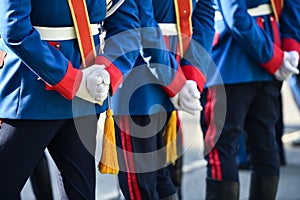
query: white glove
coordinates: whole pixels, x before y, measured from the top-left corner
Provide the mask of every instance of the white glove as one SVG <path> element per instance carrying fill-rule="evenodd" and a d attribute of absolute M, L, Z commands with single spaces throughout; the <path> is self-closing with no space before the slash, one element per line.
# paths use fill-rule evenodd
<path fill-rule="evenodd" d="M 292 65 L 298 67 L 299 61 L 299 55 L 297 51 L 292 51 L 288 52 L 290 53 L 290 61 Z M 298 72 L 299 74 L 299 69 Z"/>
<path fill-rule="evenodd" d="M 106 67 L 103 65 L 96 65 L 96 64 L 82 70 L 83 75 L 82 80 L 80 84 L 80 86 L 76 94 L 76 96 L 89 102 L 102 104 L 105 99 L 107 98 L 109 89 L 110 79 L 109 73 L 104 69 Z"/>
<path fill-rule="evenodd" d="M 200 104 L 200 93 L 197 87 L 197 85 L 195 81 L 191 80 L 187 80 L 186 83 L 178 94 L 175 95 L 171 100 L 173 104 L 177 109 L 185 111 L 193 115 L 202 110 L 202 106 Z"/>
<path fill-rule="evenodd" d="M 279 69 L 274 74 L 276 79 L 280 81 L 282 81 L 286 80 L 293 74 L 299 74 L 298 66 L 299 62 L 299 55 L 297 51 L 292 51 L 288 52 L 284 52 L 284 57 L 283 62 Z"/>

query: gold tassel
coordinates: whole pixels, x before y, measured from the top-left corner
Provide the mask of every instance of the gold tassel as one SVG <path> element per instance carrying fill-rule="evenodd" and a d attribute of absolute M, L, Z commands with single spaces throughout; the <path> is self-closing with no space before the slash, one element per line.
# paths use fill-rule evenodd
<path fill-rule="evenodd" d="M 104 125 L 104 131 L 103 138 L 102 151 L 101 158 L 98 164 L 98 169 L 101 173 L 106 174 L 116 174 L 119 172 L 119 168 L 117 156 L 116 141 L 114 125 L 113 114 L 112 110 L 109 107 L 106 112 L 106 117 Z"/>
<path fill-rule="evenodd" d="M 171 162 L 174 166 L 177 158 L 177 150 L 176 141 L 177 127 L 176 125 L 177 121 L 176 110 L 172 111 L 172 112 L 165 129 L 164 137 L 166 148 L 166 162 L 167 164 Z"/>

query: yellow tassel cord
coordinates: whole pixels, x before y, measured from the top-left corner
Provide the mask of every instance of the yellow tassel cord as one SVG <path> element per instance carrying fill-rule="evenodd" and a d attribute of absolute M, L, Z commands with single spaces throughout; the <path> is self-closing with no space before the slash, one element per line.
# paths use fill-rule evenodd
<path fill-rule="evenodd" d="M 176 137 L 177 131 L 177 127 L 176 125 L 177 121 L 176 110 L 172 112 L 169 120 L 166 126 L 164 137 L 166 148 L 166 163 L 170 163 L 170 162 L 174 165 L 178 155 L 177 154 Z"/>
<path fill-rule="evenodd" d="M 116 142 L 115 131 L 114 126 L 113 113 L 111 109 L 107 109 L 106 113 L 106 117 L 104 125 L 104 130 L 103 141 L 101 158 L 99 163 L 98 164 L 98 169 L 101 173 L 106 174 L 116 174 L 119 172 L 119 168 L 117 156 Z"/>

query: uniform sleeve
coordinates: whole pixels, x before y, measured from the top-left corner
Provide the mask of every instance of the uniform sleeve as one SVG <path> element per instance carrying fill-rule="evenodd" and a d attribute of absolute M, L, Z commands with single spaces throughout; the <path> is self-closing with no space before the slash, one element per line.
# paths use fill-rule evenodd
<path fill-rule="evenodd" d="M 157 23 L 154 18 L 154 15 L 152 1 L 144 1 L 139 5 L 142 30 L 142 40 L 144 57 L 150 57 L 149 66 L 151 71 L 158 81 L 168 96 L 172 97 L 179 92 L 184 85 L 186 80 L 183 74 L 173 53 L 169 51 L 167 47 L 161 31 Z"/>
<path fill-rule="evenodd" d="M 45 82 L 50 85 L 62 95 L 68 99 L 72 99 L 79 87 L 82 74 L 80 70 L 74 68 L 72 65 L 64 55 L 46 42 L 41 40 L 40 36 L 36 30 L 33 27 L 30 20 L 31 4 L 31 0 L 2 0 L 0 4 L 0 33 L 3 40 L 6 44 L 26 65 L 30 69 Z"/>
<path fill-rule="evenodd" d="M 284 5 L 281 16 L 280 21 L 280 28 L 282 36 L 282 49 L 286 51 L 296 50 L 300 55 L 300 5 L 298 0 L 286 0 L 288 1 L 284 1 Z"/>
<path fill-rule="evenodd" d="M 212 60 L 210 56 L 214 34 L 214 15 L 213 0 L 203 0 L 197 2 L 194 10 L 192 16 L 192 20 L 193 32 L 192 39 L 186 53 L 185 52 L 184 58 L 181 62 L 182 69 L 187 79 L 196 81 L 197 84 L 200 91 L 202 91 L 206 80 L 206 72 Z"/>
<path fill-rule="evenodd" d="M 192 18 L 193 30 L 193 37 L 192 35 L 193 40 L 197 41 L 208 53 L 211 53 L 212 45 L 212 43 L 215 31 L 214 30 L 214 16 L 215 10 L 213 7 L 213 0 L 201 0 L 203 1 L 198 1 L 195 8 L 193 12 Z"/>
<path fill-rule="evenodd" d="M 256 19 L 250 16 L 247 11 L 247 0 L 218 0 L 219 8 L 222 15 L 227 28 L 228 28 L 232 36 L 239 45 L 242 50 L 248 55 L 257 63 L 267 70 L 270 74 L 274 74 L 277 69 L 279 68 L 283 61 L 283 51 L 274 43 L 269 35 L 257 24 Z"/>
<path fill-rule="evenodd" d="M 124 79 L 124 75 L 132 69 L 134 65 L 138 55 L 141 47 L 140 28 L 140 22 L 138 9 L 136 1 L 132 0 L 126 0 L 113 14 L 104 21 L 104 27 L 106 31 L 106 35 L 104 49 L 104 54 L 97 56 L 96 61 L 97 64 L 105 64 L 108 71 L 110 75 L 111 81 L 111 94 L 113 95 L 117 89 Z"/>

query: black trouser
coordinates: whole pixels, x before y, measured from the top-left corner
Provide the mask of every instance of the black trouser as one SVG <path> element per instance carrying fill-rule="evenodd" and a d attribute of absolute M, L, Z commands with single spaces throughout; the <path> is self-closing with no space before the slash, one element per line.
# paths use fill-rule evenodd
<path fill-rule="evenodd" d="M 38 163 L 35 167 L 30 177 L 30 179 L 33 191 L 36 199 L 39 200 L 53 200 L 52 186 L 51 181 L 50 173 L 48 163 L 48 161 L 45 153 L 44 153 Z"/>
<path fill-rule="evenodd" d="M 202 105 L 205 105 L 201 120 L 201 125 L 205 136 L 206 156 L 208 163 L 207 177 L 222 181 L 229 181 L 238 182 L 238 169 L 236 160 L 238 140 L 240 134 L 244 132 L 248 134 L 247 135 L 253 173 L 264 176 L 279 176 L 279 166 L 278 151 L 275 138 L 275 125 L 279 117 L 279 107 L 278 96 L 280 95 L 281 83 L 275 82 L 261 82 L 225 85 L 225 92 L 221 90 L 223 86 L 217 86 L 210 88 L 201 94 Z"/>
<path fill-rule="evenodd" d="M 12 120 L 4 119 L 0 131 L 0 189 L 0 199 L 5 199 L 10 200 L 17 199 L 26 181 L 43 154 L 46 146 L 62 175 L 66 192 L 70 199 L 76 199 L 95 200 L 95 165 L 94 154 L 96 142 L 97 120 L 97 116 L 89 116 L 74 119 L 64 120 Z"/>
<path fill-rule="evenodd" d="M 116 135 L 118 148 L 118 156 L 120 168 L 120 171 L 118 175 L 120 186 L 126 200 L 132 199 L 153 200 L 166 198 L 176 193 L 176 190 L 173 184 L 168 171 L 165 165 L 165 156 L 163 136 L 162 136 L 166 122 L 166 115 L 158 114 L 147 116 L 115 116 Z"/>

